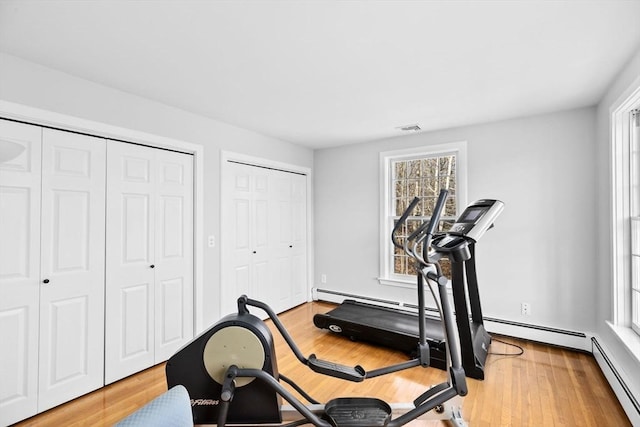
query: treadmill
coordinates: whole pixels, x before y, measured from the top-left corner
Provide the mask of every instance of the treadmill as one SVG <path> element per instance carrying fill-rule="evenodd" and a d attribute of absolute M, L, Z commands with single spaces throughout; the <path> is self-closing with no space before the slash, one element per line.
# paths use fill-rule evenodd
<path fill-rule="evenodd" d="M 475 264 L 475 244 L 493 225 L 494 221 L 505 207 L 502 201 L 491 199 L 481 199 L 469 205 L 447 232 L 434 236 L 431 245 L 431 250 L 436 256 L 449 258 L 451 266 L 451 280 L 456 318 L 462 353 L 462 363 L 467 377 L 484 380 L 484 366 L 491 341 L 491 337 L 484 327 Z M 420 322 L 416 313 L 347 299 L 340 305 L 327 313 L 315 315 L 313 319 L 315 326 L 349 338 L 356 341 L 365 341 L 410 353 L 419 351 L 417 347 Z M 446 353 L 443 330 L 440 318 L 426 315 L 424 324 L 431 357 L 430 365 L 440 369 L 446 369 Z"/>

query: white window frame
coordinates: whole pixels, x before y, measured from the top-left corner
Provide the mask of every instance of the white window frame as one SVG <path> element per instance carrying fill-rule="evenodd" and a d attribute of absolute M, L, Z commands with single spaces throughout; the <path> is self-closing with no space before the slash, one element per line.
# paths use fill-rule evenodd
<path fill-rule="evenodd" d="M 407 160 L 424 157 L 431 157 L 455 154 L 456 158 L 456 207 L 459 215 L 467 205 L 467 141 L 454 142 L 399 150 L 380 152 L 380 159 L 380 239 L 380 258 L 379 262 L 380 270 L 378 280 L 379 284 L 404 287 L 416 287 L 416 279 L 412 276 L 393 274 L 393 245 L 391 241 L 391 233 L 393 226 L 389 213 L 393 205 L 392 197 L 393 193 L 393 177 L 391 173 L 391 166 L 394 161 Z"/>
<path fill-rule="evenodd" d="M 611 225 L 612 239 L 612 285 L 613 290 L 612 325 L 614 330 L 626 342 L 630 332 L 636 335 L 635 343 L 640 335 L 640 325 L 633 323 L 632 300 L 632 243 L 631 239 L 632 189 L 632 182 L 634 170 L 631 160 L 632 116 L 631 111 L 640 108 L 640 79 L 629 96 L 611 109 L 611 131 L 612 209 L 612 221 Z"/>

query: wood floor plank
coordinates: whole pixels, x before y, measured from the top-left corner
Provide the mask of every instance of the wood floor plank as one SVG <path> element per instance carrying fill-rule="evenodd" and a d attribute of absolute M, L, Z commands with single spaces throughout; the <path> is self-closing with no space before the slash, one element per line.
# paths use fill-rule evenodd
<path fill-rule="evenodd" d="M 486 364 L 486 377 L 484 381 L 467 379 L 469 393 L 463 402 L 463 414 L 470 427 L 565 426 L 631 426 L 592 355 L 506 337 L 496 337 L 507 342 L 525 348 L 522 356 L 504 356 L 497 353 L 514 353 L 515 348 L 494 340 Z M 156 366 L 19 423 L 16 427 L 39 426 L 110 426 L 167 390 L 163 364 Z M 298 362 L 279 335 L 274 333 L 280 372 L 295 381 L 312 396 L 321 401 L 340 396 L 374 396 L 390 402 L 409 402 L 426 390 L 429 386 L 446 380 L 445 372 L 437 369 L 415 368 L 395 374 L 367 380 L 363 383 L 352 383 L 316 374 Z M 311 320 L 315 313 L 328 311 L 333 305 L 315 302 L 302 305 L 281 315 L 281 319 L 304 354 L 314 353 L 320 358 L 351 365 L 360 364 L 368 370 L 407 360 L 406 354 L 358 342 L 353 342 L 314 327 Z M 415 427 L 439 427 L 447 424 L 441 421 L 417 420 L 408 425 Z"/>

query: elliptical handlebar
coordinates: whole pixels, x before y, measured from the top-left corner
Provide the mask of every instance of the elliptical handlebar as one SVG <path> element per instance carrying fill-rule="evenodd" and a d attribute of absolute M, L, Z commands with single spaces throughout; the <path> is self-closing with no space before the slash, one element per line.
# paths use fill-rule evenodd
<path fill-rule="evenodd" d="M 393 245 L 401 249 L 404 249 L 404 245 L 399 242 L 397 238 L 397 233 L 398 231 L 406 221 L 413 211 L 420 200 L 418 197 L 414 197 L 414 198 L 398 220 L 395 225 L 391 234 Z"/>
<path fill-rule="evenodd" d="M 423 264 L 430 264 L 434 263 L 429 259 L 429 253 L 428 249 L 431 243 L 431 240 L 439 222 L 441 214 L 444 208 L 448 192 L 446 189 L 441 189 L 432 215 L 429 221 L 424 222 L 413 232 L 407 237 L 404 245 L 399 242 L 397 234 L 419 202 L 419 198 L 415 197 L 396 223 L 391 233 L 392 241 L 395 246 L 404 250 L 407 254 L 416 259 Z M 416 248 L 420 242 L 424 242 L 422 256 L 416 252 Z"/>
<path fill-rule="evenodd" d="M 444 189 L 440 189 L 440 193 L 435 206 L 434 211 L 428 224 L 428 227 L 426 231 L 427 238 L 431 239 L 430 238 L 433 234 L 440 220 L 440 217 L 445 205 L 446 199 L 448 195 L 448 190 Z"/>
<path fill-rule="evenodd" d="M 444 189 L 440 189 L 440 193 L 435 206 L 434 211 L 428 224 L 425 236 L 423 247 L 423 259 L 428 263 L 433 263 L 430 259 L 429 249 L 431 245 L 431 241 L 435 231 L 439 223 L 442 211 L 444 210 L 446 199 L 448 195 L 448 190 Z"/>

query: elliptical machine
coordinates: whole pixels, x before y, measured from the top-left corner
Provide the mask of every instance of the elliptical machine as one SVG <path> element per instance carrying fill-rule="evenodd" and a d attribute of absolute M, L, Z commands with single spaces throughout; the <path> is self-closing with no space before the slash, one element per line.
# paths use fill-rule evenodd
<path fill-rule="evenodd" d="M 412 408 L 392 420 L 393 406 L 377 398 L 336 398 L 322 405 L 312 399 L 294 382 L 279 374 L 273 338 L 269 329 L 261 319 L 249 313 L 249 305 L 264 310 L 299 361 L 315 372 L 344 380 L 357 382 L 415 367 L 430 367 L 430 350 L 426 340 L 424 324 L 420 324 L 416 358 L 405 362 L 369 371 L 358 365 L 353 367 L 319 359 L 313 354 L 305 358 L 277 316 L 268 305 L 242 295 L 238 300 L 238 313 L 226 316 L 171 357 L 166 366 L 168 388 L 181 384 L 186 387 L 191 398 L 194 422 L 201 424 L 241 424 L 282 423 L 282 399 L 286 400 L 303 419 L 287 425 L 312 424 L 319 427 L 359 426 L 363 427 L 386 426 L 393 427 L 402 426 L 436 408 L 442 408 L 446 402 L 457 396 L 466 396 L 467 388 L 454 312 L 446 292 L 447 280 L 429 249 L 448 191 L 441 190 L 433 215 L 402 243 L 396 236 L 419 201 L 416 197 L 396 224 L 392 233 L 392 242 L 416 260 L 419 272 L 417 282 L 419 320 L 424 318 L 425 306 L 424 295 L 426 282 L 438 305 L 449 355 L 448 381 L 431 387 L 413 401 Z M 282 385 L 280 381 L 286 382 L 313 405 L 305 405 Z M 458 425 L 466 425 L 458 412 L 451 414 L 451 420 Z M 421 243 L 423 250 L 417 250 Z"/>

